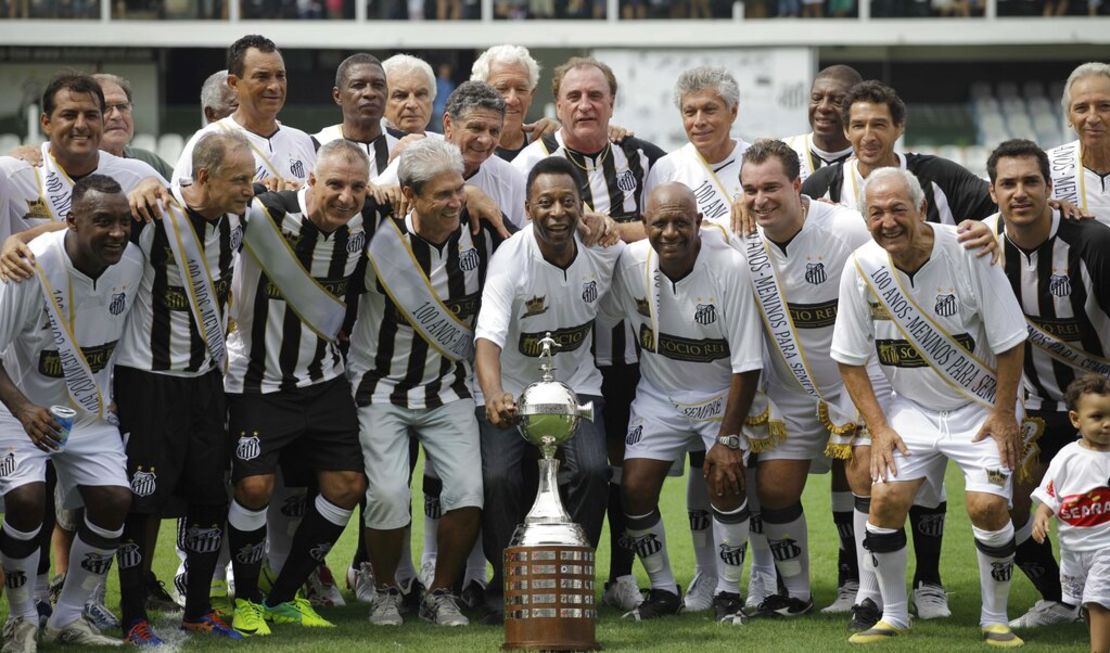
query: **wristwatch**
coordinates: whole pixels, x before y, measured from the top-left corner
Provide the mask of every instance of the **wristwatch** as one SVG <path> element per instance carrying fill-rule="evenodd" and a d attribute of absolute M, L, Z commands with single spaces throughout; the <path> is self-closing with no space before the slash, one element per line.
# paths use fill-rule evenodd
<path fill-rule="evenodd" d="M 717 437 L 717 443 L 733 450 L 739 450 L 741 447 L 741 436 L 733 434 L 735 435 L 721 435 Z"/>

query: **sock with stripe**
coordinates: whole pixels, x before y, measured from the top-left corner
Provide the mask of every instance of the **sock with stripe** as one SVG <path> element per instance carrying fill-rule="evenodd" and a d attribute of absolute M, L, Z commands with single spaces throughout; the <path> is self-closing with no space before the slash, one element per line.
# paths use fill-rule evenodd
<path fill-rule="evenodd" d="M 37 574 L 41 553 L 37 537 L 42 529 L 41 525 L 30 531 L 25 532 L 14 528 L 5 519 L 0 534 L 0 558 L 5 576 L 5 585 L 10 609 L 8 614 L 13 617 L 24 617 L 27 621 L 37 624 L 38 617 L 34 594 L 37 583 Z"/>
<path fill-rule="evenodd" d="M 438 525 L 442 515 L 440 501 L 443 485 L 439 478 L 424 473 L 422 481 L 424 500 L 424 518 L 423 547 L 421 555 L 421 571 L 428 564 L 434 569 L 435 563 L 438 553 Z"/>
<path fill-rule="evenodd" d="M 227 534 L 235 581 L 235 597 L 258 603 L 262 600 L 258 586 L 258 580 L 262 562 L 265 554 L 265 545 L 267 526 L 267 509 L 249 510 L 232 499 L 229 509 Z"/>
<path fill-rule="evenodd" d="M 972 526 L 980 575 L 982 602 L 980 621 L 980 626 L 1008 623 L 1007 610 L 1008 595 L 1011 582 L 1015 550 L 1015 533 L 1012 523 L 1008 521 L 1006 526 L 999 530 L 991 531 Z"/>
<path fill-rule="evenodd" d="M 883 610 L 882 621 L 897 627 L 906 628 L 910 627 L 906 581 L 907 557 L 905 530 L 879 527 L 868 521 L 866 525 L 866 533 L 865 546 L 871 559 L 881 591 Z"/>
<path fill-rule="evenodd" d="M 763 526 L 779 577 L 785 586 L 790 597 L 809 602 L 811 597 L 809 573 L 809 559 L 807 525 L 801 502 L 781 509 L 769 509 L 763 506 L 761 513 Z"/>
<path fill-rule="evenodd" d="M 922 583 L 942 585 L 940 573 L 940 559 L 947 508 L 947 502 L 943 501 L 933 508 L 916 505 L 911 506 L 908 517 L 913 540 L 916 564 L 912 587 L 917 587 Z"/>
<path fill-rule="evenodd" d="M 327 555 L 341 535 L 353 512 L 353 509 L 344 509 L 327 500 L 322 494 L 318 494 L 308 509 L 294 537 L 290 554 L 267 599 L 267 604 L 272 606 L 292 600 L 298 590 L 305 582 L 316 567 L 324 563 Z"/>
<path fill-rule="evenodd" d="M 686 501 L 695 562 L 695 573 L 709 578 L 716 577 L 718 572 L 715 551 L 715 533 L 707 484 L 701 472 L 704 461 L 704 452 L 690 452 L 690 471 L 687 475 Z"/>
<path fill-rule="evenodd" d="M 620 577 L 632 574 L 633 563 L 635 558 L 635 553 L 628 545 L 626 530 L 626 520 L 621 501 L 621 488 L 622 468 L 618 466 L 610 466 L 611 475 L 608 487 L 607 508 L 607 516 L 610 538 L 610 547 L 609 580 L 613 581 Z"/>
<path fill-rule="evenodd" d="M 712 527 L 714 538 L 719 544 L 715 571 L 717 578 L 715 593 L 726 592 L 740 594 L 739 584 L 743 571 L 743 566 L 749 534 L 749 525 L 750 513 L 746 500 L 736 509 L 726 512 L 713 508 L 713 522 Z"/>
<path fill-rule="evenodd" d="M 832 491 L 831 496 L 831 505 L 833 521 L 837 531 L 839 541 L 838 558 L 838 587 L 842 587 L 846 582 L 859 580 L 859 571 L 855 547 L 855 542 L 853 512 L 853 498 L 851 492 L 843 491 Z"/>
<path fill-rule="evenodd" d="M 871 599 L 878 608 L 884 607 L 873 559 L 865 547 L 867 532 L 868 515 L 870 507 L 870 497 L 854 495 L 854 508 L 853 512 L 854 530 L 854 546 L 858 562 L 859 578 L 859 588 L 854 604 L 859 605 L 866 599 Z"/>
<path fill-rule="evenodd" d="M 69 553 L 69 562 L 66 577 L 54 611 L 48 622 L 49 627 L 60 629 L 69 625 L 81 617 L 84 606 L 97 584 L 104 581 L 107 574 L 111 567 L 113 557 L 119 545 L 123 529 L 109 530 L 93 524 L 86 514 L 79 525 Z"/>
<path fill-rule="evenodd" d="M 677 584 L 673 575 L 666 546 L 666 538 L 664 526 L 658 509 L 643 515 L 626 515 L 627 531 L 630 543 L 648 574 L 653 589 L 662 589 L 678 595 Z"/>
<path fill-rule="evenodd" d="M 1016 529 L 1015 534 L 1016 547 L 1015 554 L 1015 562 L 1041 595 L 1044 600 L 1062 602 L 1059 567 L 1053 553 L 1051 541 L 1047 535 L 1042 543 L 1037 543 L 1031 536 L 1033 519 L 1028 517 L 1024 525 Z"/>
<path fill-rule="evenodd" d="M 210 581 L 217 567 L 224 538 L 224 526 L 228 507 L 224 505 L 191 505 L 188 509 L 181 538 L 182 549 L 186 552 L 186 568 L 191 571 L 187 574 L 184 593 L 186 602 L 184 616 L 186 620 L 196 621 L 210 611 Z"/>

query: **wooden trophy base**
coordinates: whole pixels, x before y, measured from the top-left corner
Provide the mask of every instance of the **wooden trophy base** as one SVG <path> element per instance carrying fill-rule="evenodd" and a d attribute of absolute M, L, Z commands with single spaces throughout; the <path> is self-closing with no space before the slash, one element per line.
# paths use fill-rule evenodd
<path fill-rule="evenodd" d="M 505 635 L 504 650 L 590 651 L 601 649 L 595 638 L 597 611 L 595 601 L 595 551 L 590 547 L 569 545 L 509 546 L 504 553 L 504 615 Z"/>

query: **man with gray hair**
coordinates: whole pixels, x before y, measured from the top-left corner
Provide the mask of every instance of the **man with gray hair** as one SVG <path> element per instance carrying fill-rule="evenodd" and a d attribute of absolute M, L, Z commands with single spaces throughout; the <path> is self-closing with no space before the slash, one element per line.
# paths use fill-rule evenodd
<path fill-rule="evenodd" d="M 120 157 L 140 160 L 150 165 L 165 179 L 172 177 L 173 167 L 155 153 L 145 149 L 132 147 L 130 143 L 134 136 L 134 108 L 132 88 L 128 80 L 117 75 L 104 73 L 91 75 L 98 82 L 105 97 L 104 126 L 100 146 L 103 150 Z"/>
<path fill-rule="evenodd" d="M 401 140 L 398 147 L 402 148 L 432 133 L 437 138 L 441 135 L 426 131 L 432 119 L 433 105 L 437 92 L 435 75 L 430 65 L 420 58 L 406 54 L 397 54 L 383 61 L 382 66 L 387 78 L 388 95 L 383 116 L 388 133 Z M 391 159 L 398 156 L 401 149 L 394 148 Z"/>
<path fill-rule="evenodd" d="M 468 625 L 453 592 L 477 538 L 483 501 L 479 432 L 472 392 L 474 323 L 489 258 L 502 239 L 486 221 L 475 235 L 470 227 L 463 188 L 466 156 L 453 144 L 427 138 L 409 146 L 398 159 L 400 185 L 412 210 L 407 215 L 382 224 L 369 247 L 367 267 L 350 349 L 348 375 L 354 389 L 367 480 L 365 520 L 367 550 L 378 587 L 368 617 L 374 625 L 400 625 L 402 593 L 395 576 L 410 520 L 410 432 L 420 441 L 441 487 L 435 565 L 419 610 L 421 618 L 443 627 Z M 490 155 L 497 138 L 486 137 L 485 156 Z M 464 84 L 454 95 L 469 96 Z M 481 571 L 484 584 L 485 562 L 482 558 Z M 499 104 L 501 98 L 485 87 Z"/>
<path fill-rule="evenodd" d="M 531 142 L 558 129 L 558 122 L 545 117 L 533 123 L 525 123 L 539 79 L 540 66 L 524 46 L 506 44 L 492 47 L 482 53 L 472 66 L 471 80 L 489 83 L 500 95 L 506 103 L 505 121 L 496 155 L 510 162 Z"/>
<path fill-rule="evenodd" d="M 202 111 L 202 127 L 231 115 L 238 107 L 238 99 L 233 91 L 227 83 L 228 71 L 224 69 L 210 75 L 202 85 L 200 99 Z"/>
<path fill-rule="evenodd" d="M 1053 170 L 1052 184 L 1054 197 L 1072 202 L 1104 224 L 1110 225 L 1110 186 L 1106 182 L 1110 169 L 1110 75 L 1110 64 L 1099 62 L 1087 62 L 1074 69 L 1066 81 L 1062 98 L 1063 111 L 1068 124 L 1075 132 L 1078 139 L 1047 151 Z"/>
<path fill-rule="evenodd" d="M 1022 445 L 1018 425 L 1021 409 L 1017 401 L 1026 335 L 1022 312 L 1001 269 L 959 245 L 956 227 L 926 222 L 926 196 L 913 173 L 896 167 L 874 170 L 863 184 L 860 202 L 873 240 L 856 249 L 843 270 L 830 356 L 838 363 L 845 385 L 871 436 L 871 500 L 864 547 L 871 553 L 883 603 L 883 618 L 870 629 L 852 635 L 849 642 L 867 645 L 909 633 L 910 621 L 907 608 L 905 519 L 915 494 L 924 483 L 938 485 L 949 460 L 955 461 L 964 474 L 968 515 L 972 524 L 979 567 L 982 602 L 979 624 L 986 644 L 1002 647 L 1021 646 L 1021 640 L 1009 629 L 1006 609 L 1015 549 L 1015 532 L 1007 511 Z M 865 366 L 874 353 L 894 392 L 886 401 L 877 398 Z"/>

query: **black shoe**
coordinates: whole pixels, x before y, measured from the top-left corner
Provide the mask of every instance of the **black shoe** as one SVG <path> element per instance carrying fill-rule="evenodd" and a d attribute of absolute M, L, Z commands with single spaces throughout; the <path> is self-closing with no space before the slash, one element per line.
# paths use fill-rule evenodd
<path fill-rule="evenodd" d="M 873 627 L 882 618 L 882 612 L 872 599 L 866 598 L 859 604 L 854 605 L 851 609 L 848 630 L 851 632 L 863 632 Z"/>
<path fill-rule="evenodd" d="M 644 600 L 638 607 L 624 614 L 623 618 L 639 621 L 678 614 L 683 606 L 679 594 L 660 589 L 652 588 L 644 592 Z"/>
<path fill-rule="evenodd" d="M 719 623 L 728 623 L 739 625 L 746 623 L 748 619 L 747 615 L 742 611 L 743 603 L 738 593 L 726 592 L 719 592 L 714 596 L 712 604 L 715 612 L 715 620 Z"/>
<path fill-rule="evenodd" d="M 463 589 L 460 595 L 460 600 L 465 607 L 471 610 L 476 610 L 485 604 L 485 588 L 479 581 L 473 580 Z"/>
<path fill-rule="evenodd" d="M 501 610 L 494 609 L 487 607 L 483 612 L 479 620 L 482 625 L 497 626 L 503 625 L 504 621 L 504 612 Z"/>
<path fill-rule="evenodd" d="M 182 607 L 166 590 L 164 583 L 151 574 L 147 577 L 146 586 L 147 593 L 145 603 L 145 609 L 149 612 L 163 612 L 174 613 L 182 611 Z"/>
<path fill-rule="evenodd" d="M 762 602 L 751 616 L 755 618 L 765 618 L 796 617 L 809 613 L 813 608 L 812 599 L 804 602 L 795 598 L 778 595 L 772 595 Z"/>
<path fill-rule="evenodd" d="M 401 615 L 410 614 L 417 614 L 421 603 L 424 591 L 424 585 L 415 577 L 410 580 L 407 587 L 403 584 L 399 584 L 402 595 L 402 600 L 400 609 Z"/>

